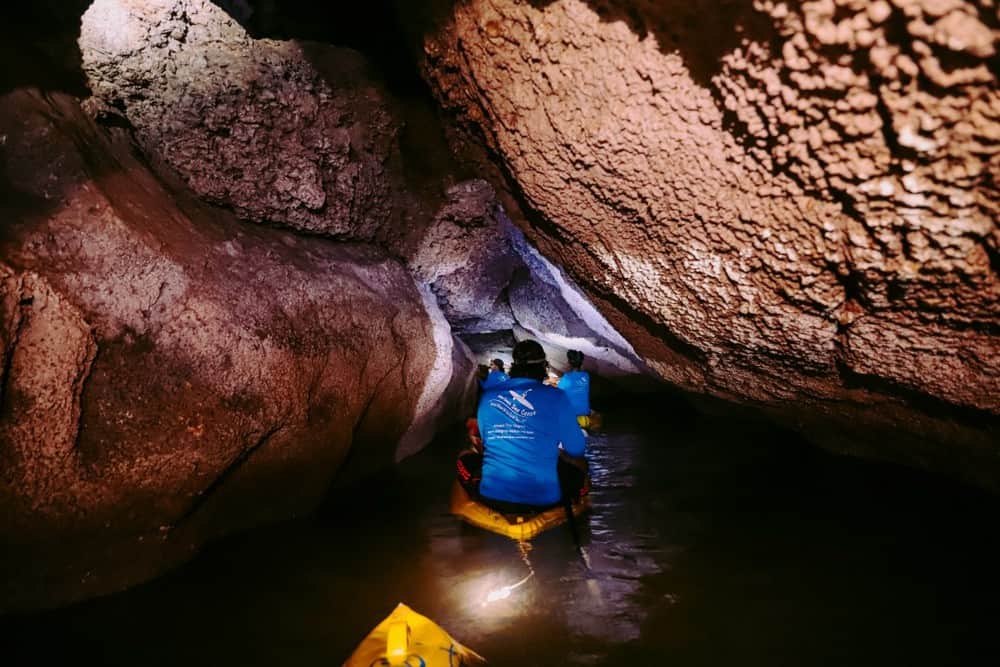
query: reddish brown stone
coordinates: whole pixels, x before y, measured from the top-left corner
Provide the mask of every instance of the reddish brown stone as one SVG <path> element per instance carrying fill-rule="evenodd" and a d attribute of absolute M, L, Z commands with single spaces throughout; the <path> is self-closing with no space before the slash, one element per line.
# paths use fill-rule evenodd
<path fill-rule="evenodd" d="M 655 3 L 621 0 L 471 0 L 438 3 L 424 42 L 426 76 L 444 107 L 457 115 L 456 151 L 485 169 L 494 158 L 493 181 L 506 185 L 524 209 L 530 238 L 572 273 L 661 377 L 684 388 L 754 405 L 834 448 L 948 471 L 1000 489 L 996 428 L 1000 402 L 998 249 L 1000 101 L 996 84 L 997 12 L 970 2 L 827 2 Z"/>
<path fill-rule="evenodd" d="M 455 353 L 447 323 L 420 293 L 404 266 L 373 247 L 353 246 L 240 223 L 230 214 L 197 202 L 179 185 L 154 174 L 138 158 L 127 131 L 97 127 L 70 96 L 19 91 L 0 97 L 0 136 L 4 137 L 3 235 L 0 241 L 0 337 L 4 359 L 0 404 L 0 539 L 3 543 L 0 609 L 50 604 L 117 589 L 162 571 L 209 539 L 246 526 L 307 511 L 322 497 L 350 451 L 354 452 L 343 474 L 358 475 L 418 449 L 428 440 L 448 404 L 460 399 L 471 375 L 471 363 Z"/>

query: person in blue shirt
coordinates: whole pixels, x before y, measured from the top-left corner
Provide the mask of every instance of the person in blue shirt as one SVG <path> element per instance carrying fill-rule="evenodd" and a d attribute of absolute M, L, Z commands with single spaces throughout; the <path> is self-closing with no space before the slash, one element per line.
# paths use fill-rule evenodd
<path fill-rule="evenodd" d="M 566 355 L 571 369 L 559 379 L 557 387 L 567 394 L 577 416 L 587 416 L 591 415 L 590 398 L 590 377 L 588 372 L 581 370 L 584 357 L 583 353 L 577 350 L 569 350 Z"/>
<path fill-rule="evenodd" d="M 535 340 L 524 340 L 515 345 L 509 379 L 485 391 L 480 402 L 477 417 L 484 448 L 478 494 L 482 500 L 501 509 L 525 506 L 546 507 L 558 504 L 565 496 L 580 492 L 584 485 L 585 452 L 586 442 L 567 395 L 559 389 L 544 385 L 547 366 L 544 350 Z M 576 465 L 564 464 L 560 470 L 560 450 L 576 461 Z M 559 474 L 564 471 L 562 482 Z"/>
<path fill-rule="evenodd" d="M 491 360 L 487 377 L 479 382 L 483 390 L 487 390 L 505 382 L 509 379 L 506 373 L 503 360 L 496 358 Z"/>

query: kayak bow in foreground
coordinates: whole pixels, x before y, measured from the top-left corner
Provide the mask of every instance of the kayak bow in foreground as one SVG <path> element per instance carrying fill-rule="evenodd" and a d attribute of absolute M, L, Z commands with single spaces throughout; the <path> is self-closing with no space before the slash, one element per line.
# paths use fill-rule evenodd
<path fill-rule="evenodd" d="M 486 663 L 485 659 L 457 642 L 439 626 L 429 619 L 417 613 L 401 602 L 390 615 L 384 620 L 362 641 L 343 667 L 469 667 Z"/>

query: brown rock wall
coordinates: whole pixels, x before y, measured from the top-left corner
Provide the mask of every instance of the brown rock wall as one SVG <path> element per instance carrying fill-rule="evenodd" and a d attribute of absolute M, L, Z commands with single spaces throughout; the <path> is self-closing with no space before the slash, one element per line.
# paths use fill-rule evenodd
<path fill-rule="evenodd" d="M 439 402 L 464 390 L 458 384 L 445 396 L 454 368 L 466 362 L 455 354 L 446 323 L 438 313 L 434 322 L 407 269 L 381 251 L 242 224 L 229 214 L 196 202 L 180 184 L 162 180 L 139 159 L 127 131 L 97 127 L 71 97 L 20 90 L 0 98 L 3 232 L 0 236 L 0 335 L 4 361 L 0 402 L 0 572 L 0 608 L 9 609 L 64 601 L 124 587 L 169 567 L 209 539 L 243 527 L 309 510 L 322 497 L 350 450 L 349 475 L 394 462 L 401 441 L 411 454 L 425 442 L 443 408 Z M 425 440 L 418 442 L 406 432 L 419 418 Z M 471 367 L 456 372 L 469 378 Z"/>
<path fill-rule="evenodd" d="M 998 24 L 995 8 L 970 2 L 696 2 L 469 0 L 439 4 L 424 42 L 426 75 L 441 102 L 458 119 L 456 150 L 484 163 L 468 143 L 474 138 L 494 161 L 524 208 L 530 237 L 577 278 L 662 378 L 689 389 L 756 405 L 837 448 L 949 470 L 995 487 L 1000 476 L 994 442 L 1000 391 L 997 259 L 997 138 L 1000 134 L 994 51 Z M 910 444 L 887 446 L 890 436 Z"/>

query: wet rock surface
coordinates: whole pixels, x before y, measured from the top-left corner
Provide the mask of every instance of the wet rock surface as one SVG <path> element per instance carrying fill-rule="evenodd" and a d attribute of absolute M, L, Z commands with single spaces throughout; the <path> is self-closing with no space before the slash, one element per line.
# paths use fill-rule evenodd
<path fill-rule="evenodd" d="M 97 127 L 69 95 L 17 91 L 0 98 L 5 226 L 0 242 L 0 338 L 4 361 L 0 407 L 0 534 L 4 543 L 1 609 L 59 602 L 117 589 L 162 571 L 211 538 L 243 527 L 307 511 L 324 495 L 337 471 L 349 478 L 390 463 L 427 443 L 450 400 L 460 400 L 472 368 L 467 356 L 457 354 L 445 319 L 423 298 L 404 266 L 373 247 L 352 246 L 239 223 L 231 214 L 204 205 L 186 193 L 182 185 L 156 175 L 137 156 L 127 131 Z"/>
<path fill-rule="evenodd" d="M 995 9 L 971 2 L 815 2 L 659 3 L 570 0 L 525 2 L 475 0 L 434 5 L 424 42 L 424 73 L 444 107 L 455 115 L 455 151 L 482 168 L 519 206 L 530 240 L 566 269 L 662 379 L 689 390 L 755 406 L 832 448 L 948 471 L 997 489 L 1000 484 L 995 445 L 1000 379 L 997 261 L 997 153 L 1000 119 L 994 51 L 999 29 Z"/>

